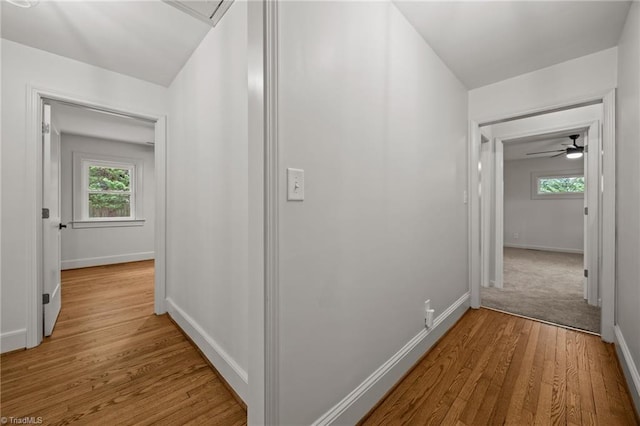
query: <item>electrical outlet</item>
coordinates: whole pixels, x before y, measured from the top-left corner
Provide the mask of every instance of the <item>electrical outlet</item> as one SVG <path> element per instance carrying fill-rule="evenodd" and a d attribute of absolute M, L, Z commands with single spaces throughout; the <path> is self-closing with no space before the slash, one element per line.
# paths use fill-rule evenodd
<path fill-rule="evenodd" d="M 513 238 L 516 239 L 520 238 L 519 237 L 519 233 L 518 232 L 514 232 L 513 234 Z"/>
<path fill-rule="evenodd" d="M 426 327 L 429 329 L 433 327 L 433 323 L 434 311 L 430 306 L 430 299 L 427 299 L 424 303 L 425 328 Z"/>

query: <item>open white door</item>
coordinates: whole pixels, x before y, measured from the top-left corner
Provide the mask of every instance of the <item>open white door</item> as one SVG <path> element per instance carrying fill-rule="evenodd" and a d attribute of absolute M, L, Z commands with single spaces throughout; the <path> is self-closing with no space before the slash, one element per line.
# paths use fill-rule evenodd
<path fill-rule="evenodd" d="M 493 244 L 495 254 L 494 255 L 495 266 L 494 267 L 494 287 L 499 288 L 503 288 L 504 257 L 504 145 L 502 140 L 496 138 L 494 144 L 495 150 L 494 175 L 494 205 L 495 211 L 494 218 L 495 222 L 493 225 L 495 232 Z"/>
<path fill-rule="evenodd" d="M 600 160 L 602 149 L 600 122 L 596 121 L 589 126 L 585 140 L 585 190 L 585 228 L 584 263 L 586 286 L 586 298 L 589 305 L 600 306 L 599 275 L 599 260 L 600 256 L 599 249 L 600 245 L 599 240 L 599 215 L 600 197 L 602 192 L 600 178 Z"/>
<path fill-rule="evenodd" d="M 588 271 L 590 258 L 589 257 L 589 243 L 588 245 L 589 235 L 588 218 L 587 214 L 588 210 L 588 198 L 589 200 L 588 186 L 586 186 L 583 201 L 583 209 L 584 213 L 583 220 L 583 267 L 584 271 Z M 585 273 L 583 277 L 583 298 L 588 301 L 589 294 L 587 274 Z M 583 159 L 584 173 L 585 183 L 588 184 L 588 168 L 587 153 L 585 152 Z M 584 142 L 586 147 L 586 136 Z"/>
<path fill-rule="evenodd" d="M 61 308 L 61 237 L 60 233 L 62 228 L 60 206 L 60 136 L 52 124 L 51 115 L 51 105 L 43 104 L 43 206 L 44 210 L 43 219 L 43 299 L 44 336 L 51 336 Z"/>

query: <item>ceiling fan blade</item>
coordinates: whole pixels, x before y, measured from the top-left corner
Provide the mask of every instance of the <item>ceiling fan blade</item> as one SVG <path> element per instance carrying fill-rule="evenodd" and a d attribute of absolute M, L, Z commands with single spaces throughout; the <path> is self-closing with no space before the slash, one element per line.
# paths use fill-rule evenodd
<path fill-rule="evenodd" d="M 527 155 L 533 155 L 546 153 L 561 152 L 565 152 L 565 150 L 563 149 L 559 150 L 545 151 L 529 153 L 525 154 Z"/>
<path fill-rule="evenodd" d="M 560 153 L 549 157 L 549 158 L 553 158 L 558 157 L 564 155 L 565 155 L 564 151 L 563 153 Z"/>

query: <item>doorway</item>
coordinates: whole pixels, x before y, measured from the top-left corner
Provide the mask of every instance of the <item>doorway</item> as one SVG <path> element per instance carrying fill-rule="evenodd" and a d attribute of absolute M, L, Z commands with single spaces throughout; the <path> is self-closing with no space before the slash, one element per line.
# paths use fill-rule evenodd
<path fill-rule="evenodd" d="M 472 123 L 471 164 L 478 164 L 478 174 L 471 173 L 471 217 L 478 217 L 478 223 L 471 219 L 471 262 L 472 266 L 471 285 L 472 307 L 483 305 L 482 292 L 486 288 L 502 289 L 506 278 L 504 273 L 505 253 L 502 249 L 505 243 L 517 247 L 508 247 L 508 263 L 513 261 L 519 249 L 545 249 L 545 244 L 514 244 L 514 237 L 521 239 L 530 236 L 509 227 L 505 236 L 503 167 L 509 163 L 504 161 L 505 149 L 519 145 L 526 148 L 525 142 L 566 137 L 568 140 L 548 151 L 566 150 L 561 144 L 571 142 L 567 136 L 578 133 L 589 144 L 585 176 L 591 182 L 584 197 L 589 206 L 574 202 L 580 209 L 575 211 L 577 224 L 585 231 L 583 249 L 558 246 L 563 251 L 574 251 L 574 255 L 585 253 L 583 269 L 578 258 L 572 260 L 574 271 L 573 282 L 582 283 L 582 296 L 595 311 L 601 306 L 600 330 L 604 341 L 613 340 L 613 287 L 611 277 L 613 269 L 613 254 L 610 247 L 613 234 L 611 225 L 614 195 L 613 130 L 613 92 L 598 101 L 592 101 L 519 117 L 497 120 L 482 126 Z M 535 183 L 554 176 L 534 175 L 530 169 L 528 173 L 529 187 L 529 199 L 534 198 Z M 568 168 L 558 168 L 560 178 L 571 178 L 565 172 L 577 172 Z M 583 270 L 584 278 L 577 275 Z M 478 252 L 472 249 L 477 243 Z M 549 228 L 556 225 L 548 222 Z"/>
<path fill-rule="evenodd" d="M 590 261 L 589 226 L 588 215 L 584 214 L 589 205 L 589 189 L 593 181 L 597 183 L 598 164 L 596 160 L 589 168 L 590 148 L 597 152 L 599 126 L 594 126 L 590 141 L 588 129 L 577 128 L 505 140 L 498 138 L 494 141 L 496 151 L 494 172 L 495 193 L 491 194 L 494 214 L 490 224 L 494 229 L 491 251 L 496 258 L 489 263 L 488 282 L 483 282 L 481 293 L 483 306 L 536 319 L 595 333 L 600 332 L 600 312 L 597 280 L 585 277 Z M 593 116 L 586 112 L 585 118 L 598 121 L 600 106 L 592 106 Z M 598 209 L 597 203 L 591 203 L 594 210 Z M 590 237 L 597 238 L 597 232 Z"/>
<path fill-rule="evenodd" d="M 92 271 L 91 267 L 154 260 L 155 183 L 154 138 L 154 122 L 91 110 L 71 104 L 46 100 L 43 106 L 44 127 L 43 184 L 43 204 L 48 217 L 43 218 L 43 244 L 44 292 L 43 302 L 44 336 L 51 335 L 62 304 L 62 282 L 60 272 L 83 268 Z M 86 291 L 98 294 L 100 289 L 92 287 Z"/>
<path fill-rule="evenodd" d="M 50 91 L 32 89 L 30 119 L 34 161 L 29 163 L 36 177 L 36 196 L 34 202 L 37 213 L 32 258 L 34 277 L 29 292 L 27 339 L 27 347 L 39 346 L 43 337 L 51 333 L 62 304 L 60 273 L 64 262 L 65 268 L 99 265 L 155 258 L 153 307 L 156 314 L 164 314 L 165 274 L 165 235 L 166 117 L 152 116 L 124 110 Z M 62 176 L 60 163 L 52 165 L 52 152 L 60 161 L 62 153 L 60 142 L 66 133 L 68 139 L 96 139 L 102 141 L 102 150 L 106 149 L 104 138 L 96 138 L 92 132 L 101 127 L 95 117 L 108 118 L 102 128 L 116 130 L 115 122 L 129 122 L 128 130 L 137 125 L 151 129 L 151 139 L 139 140 L 138 149 L 150 151 L 154 165 L 145 176 L 144 165 L 131 161 L 123 161 L 122 147 L 114 149 L 118 154 L 106 159 L 105 152 L 93 154 L 93 158 L 85 159 L 88 149 L 78 149 L 69 155 L 67 175 L 73 176 L 69 198 L 73 200 L 63 221 L 63 199 L 60 185 L 55 189 L 55 175 L 59 183 Z M 64 260 L 61 234 L 72 229 L 85 237 L 90 231 L 106 232 L 116 219 L 122 232 L 129 228 L 142 228 L 144 223 L 148 223 L 152 235 L 151 250 L 117 255 L 107 254 Z M 122 182 L 114 181 L 121 191 L 117 194 L 109 188 L 102 194 L 84 184 L 90 180 L 91 169 L 95 173 L 107 172 L 120 173 Z M 86 120 L 79 126 L 89 130 L 60 131 L 56 111 L 79 110 Z M 149 203 L 145 203 L 139 192 L 137 199 L 135 192 L 140 191 L 146 179 L 156 198 Z M 84 241 L 98 251 L 106 248 L 104 236 Z M 121 206 L 99 204 L 110 199 L 120 201 Z M 60 202 L 53 209 L 45 204 L 51 204 L 54 196 Z M 131 187 L 121 185 L 128 179 Z M 117 217 L 101 217 L 115 213 Z M 56 244 L 58 248 L 57 254 L 52 249 Z M 114 143 L 124 143 L 116 137 Z M 150 222 L 145 216 L 154 216 Z"/>

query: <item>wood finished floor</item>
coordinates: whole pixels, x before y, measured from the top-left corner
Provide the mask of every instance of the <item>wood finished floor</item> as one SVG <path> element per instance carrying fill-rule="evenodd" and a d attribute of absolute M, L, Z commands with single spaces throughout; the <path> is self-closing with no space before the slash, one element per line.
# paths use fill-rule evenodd
<path fill-rule="evenodd" d="M 378 425 L 528 425 L 638 425 L 638 420 L 634 413 L 629 394 L 612 345 L 603 343 L 599 337 L 485 309 L 468 311 L 457 324 L 417 365 L 361 424 L 369 426 Z"/>
<path fill-rule="evenodd" d="M 166 425 L 246 425 L 246 413 L 225 387 L 214 371 L 166 315 L 153 315 L 153 261 L 124 264 L 64 271 L 62 288 L 63 306 L 54 333 L 37 348 L 1 355 L 0 411 L 2 416 L 22 417 L 27 416 L 41 417 L 46 425 L 78 424 L 133 425 L 161 424 Z"/>

